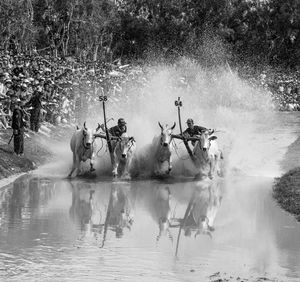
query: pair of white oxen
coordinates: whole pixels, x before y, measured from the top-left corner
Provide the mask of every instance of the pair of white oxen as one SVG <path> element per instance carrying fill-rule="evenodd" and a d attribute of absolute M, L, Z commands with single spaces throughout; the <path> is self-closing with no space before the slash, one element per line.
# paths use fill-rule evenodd
<path fill-rule="evenodd" d="M 70 178 L 75 171 L 75 175 L 81 172 L 80 168 L 81 162 L 86 162 L 89 158 L 90 162 L 90 170 L 91 172 L 95 170 L 94 167 L 95 147 L 94 140 L 100 135 L 96 132 L 101 128 L 99 124 L 97 129 L 93 130 L 86 127 L 86 123 L 85 122 L 83 128 L 76 130 L 73 134 L 70 142 L 70 146 L 73 154 L 73 165 L 69 175 Z M 123 136 L 119 138 L 112 137 L 113 159 L 113 170 L 112 172 L 114 177 L 119 175 L 122 177 L 127 177 L 130 175 L 128 173 L 135 149 L 135 141 L 133 137 L 129 137 L 123 133 Z M 120 172 L 120 168 L 122 169 Z"/>
<path fill-rule="evenodd" d="M 217 137 L 211 135 L 208 129 L 198 136 L 193 150 L 194 164 L 198 171 L 198 175 L 212 178 L 216 175 L 220 175 L 220 160 L 222 156 L 221 150 L 219 149 L 216 141 Z M 171 128 L 167 125 L 163 126 L 159 123 L 161 131 L 160 136 L 156 136 L 151 144 L 152 174 L 157 176 L 168 175 L 172 169 L 172 147 L 171 145 L 173 133 L 176 123 Z M 74 170 L 76 175 L 80 172 L 80 164 L 90 159 L 90 171 L 94 171 L 94 156 L 95 149 L 94 142 L 97 135 L 96 133 L 99 127 L 94 131 L 87 128 L 85 122 L 83 128 L 76 130 L 71 139 L 70 146 L 73 153 L 73 165 L 69 177 L 73 176 Z M 130 178 L 129 174 L 136 147 L 136 143 L 133 137 L 129 137 L 124 134 L 119 138 L 113 138 L 112 142 L 113 154 L 113 168 L 112 173 L 114 177 L 120 176 L 122 178 Z M 164 170 L 166 163 L 168 168 Z"/>

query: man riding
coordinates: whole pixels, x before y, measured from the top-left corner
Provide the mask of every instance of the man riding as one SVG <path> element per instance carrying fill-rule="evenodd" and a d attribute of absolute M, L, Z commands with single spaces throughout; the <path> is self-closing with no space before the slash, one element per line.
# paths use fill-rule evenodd
<path fill-rule="evenodd" d="M 208 130 L 210 135 L 211 134 L 215 131 L 214 130 L 208 129 L 202 126 L 194 125 L 194 122 L 192 118 L 188 118 L 187 120 L 187 124 L 188 128 L 183 132 L 183 135 L 185 138 L 192 137 L 199 135 L 201 135 L 203 131 L 204 131 Z M 195 141 L 192 141 L 192 145 L 194 146 L 195 145 Z"/>
<path fill-rule="evenodd" d="M 117 125 L 112 127 L 108 130 L 111 135 L 112 136 L 117 137 L 121 137 L 122 135 L 123 134 L 127 132 L 127 128 L 126 123 L 124 119 L 125 118 L 120 118 L 118 119 L 118 123 Z"/>

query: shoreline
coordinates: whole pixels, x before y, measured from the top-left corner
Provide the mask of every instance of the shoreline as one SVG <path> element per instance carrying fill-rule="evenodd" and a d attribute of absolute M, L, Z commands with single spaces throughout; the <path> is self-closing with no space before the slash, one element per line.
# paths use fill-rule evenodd
<path fill-rule="evenodd" d="M 41 166 L 53 160 L 55 152 L 46 144 L 59 142 L 64 139 L 73 128 L 73 125 L 63 125 L 55 126 L 45 123 L 41 127 L 40 131 L 36 133 L 30 131 L 26 132 L 24 143 L 24 156 L 20 157 L 15 155 L 13 151 L 13 141 L 9 144 L 7 144 L 13 130 L 9 129 L 0 133 L 0 189 L 9 184 L 19 177 L 27 173 L 33 172 Z"/>
<path fill-rule="evenodd" d="M 275 183 L 273 187 L 273 197 L 282 209 L 288 212 L 295 217 L 297 221 L 300 221 L 300 167 L 292 169 L 280 177 L 275 179 Z"/>
<path fill-rule="evenodd" d="M 0 189 L 1 189 L 15 181 L 16 179 L 28 173 L 30 173 L 34 171 L 33 169 L 32 171 L 24 172 L 12 175 L 8 177 L 4 178 L 0 180 Z"/>

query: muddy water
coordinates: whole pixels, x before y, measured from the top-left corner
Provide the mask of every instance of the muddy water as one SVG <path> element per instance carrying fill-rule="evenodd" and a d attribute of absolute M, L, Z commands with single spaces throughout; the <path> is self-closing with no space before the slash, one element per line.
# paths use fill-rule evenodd
<path fill-rule="evenodd" d="M 267 278 L 276 281 L 300 281 L 300 224 L 291 216 L 280 209 L 272 199 L 272 185 L 275 177 L 298 165 L 300 144 L 298 141 L 300 120 L 300 114 L 281 114 L 281 122 L 274 127 L 266 128 L 262 131 L 257 127 L 257 133 L 249 144 L 256 152 L 243 154 L 238 145 L 232 152 L 239 152 L 238 156 L 231 153 L 231 162 L 227 177 L 221 180 L 196 182 L 189 178 L 173 178 L 164 181 L 144 180 L 125 182 L 112 181 L 108 178 L 63 180 L 62 176 L 54 178 L 51 170 L 33 175 L 24 176 L 0 190 L 1 201 L 0 208 L 1 215 L 0 228 L 0 281 L 214 281 L 220 278 L 235 282 L 239 278 L 257 282 L 259 278 Z"/>

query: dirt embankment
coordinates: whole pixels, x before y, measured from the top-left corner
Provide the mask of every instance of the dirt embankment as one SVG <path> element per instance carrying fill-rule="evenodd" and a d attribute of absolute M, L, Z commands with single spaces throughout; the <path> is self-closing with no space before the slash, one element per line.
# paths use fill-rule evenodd
<path fill-rule="evenodd" d="M 0 180 L 18 174 L 30 171 L 45 163 L 50 161 L 53 157 L 53 153 L 47 144 L 52 144 L 49 142 L 57 142 L 66 138 L 66 135 L 71 135 L 71 132 L 74 131 L 74 127 L 69 125 L 56 126 L 46 123 L 41 126 L 40 132 L 36 133 L 29 131 L 25 133 L 24 148 L 24 156 L 20 157 L 14 154 L 13 149 L 13 138 L 9 145 L 8 143 L 12 134 L 12 129 L 2 130 L 0 132 Z"/>
<path fill-rule="evenodd" d="M 281 207 L 295 216 L 298 221 L 300 221 L 300 166 L 288 172 L 281 177 L 276 180 L 273 191 L 274 198 L 276 199 Z"/>

